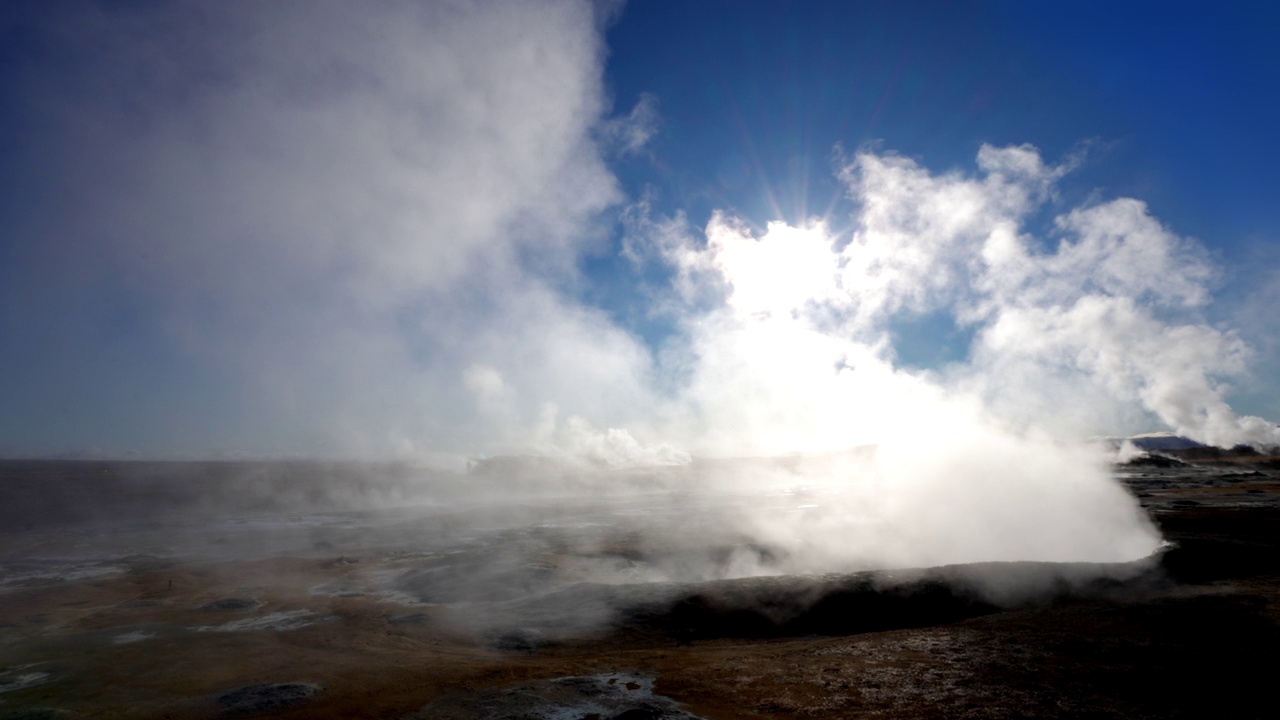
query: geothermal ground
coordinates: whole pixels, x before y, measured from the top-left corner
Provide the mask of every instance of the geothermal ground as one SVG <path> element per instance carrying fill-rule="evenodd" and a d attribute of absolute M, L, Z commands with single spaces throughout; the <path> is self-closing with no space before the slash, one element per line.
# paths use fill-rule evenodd
<path fill-rule="evenodd" d="M 403 467 L 9 461 L 0 465 L 0 718 L 578 718 L 947 717 L 1253 717 L 1272 704 L 1280 637 L 1280 459 L 1250 454 L 1198 451 L 1116 469 L 1171 544 L 1153 558 L 1111 565 L 1022 562 L 810 575 L 771 575 L 768 568 L 787 566 L 776 549 L 736 535 L 713 520 L 721 507 L 741 502 L 787 512 L 821 503 L 821 497 L 790 490 L 756 497 L 678 493 L 636 477 L 625 496 L 572 500 L 513 486 L 488 496 L 458 489 L 457 478 L 427 476 Z"/>

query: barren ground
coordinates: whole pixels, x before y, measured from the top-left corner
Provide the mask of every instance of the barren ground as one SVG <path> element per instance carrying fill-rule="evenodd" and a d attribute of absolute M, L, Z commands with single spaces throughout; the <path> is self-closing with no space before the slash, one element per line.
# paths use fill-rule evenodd
<path fill-rule="evenodd" d="M 1276 457 L 1214 458 L 1176 467 L 1128 467 L 1120 472 L 1174 546 L 1151 566 L 1112 581 L 1060 588 L 1011 607 L 994 607 L 934 573 L 888 588 L 861 575 L 664 587 L 645 599 L 620 602 L 626 609 L 606 625 L 578 634 L 493 622 L 458 629 L 457 614 L 469 598 L 446 597 L 461 563 L 409 547 L 410 520 L 380 519 L 371 531 L 356 514 L 314 523 L 231 522 L 174 540 L 176 529 L 157 521 L 125 532 L 99 516 L 93 524 L 78 516 L 45 523 L 37 496 L 53 482 L 84 482 L 84 466 L 8 463 L 0 474 L 13 501 L 0 534 L 0 718 L 202 718 L 225 717 L 370 718 L 522 718 L 1029 717 L 1271 717 L 1280 638 L 1280 470 Z M 577 562 L 550 546 L 530 568 L 512 568 L 497 580 L 528 584 Z M 541 602 L 560 607 L 603 589 L 585 587 L 547 595 Z M 512 614 L 551 612 L 513 599 Z M 629 557 L 624 537 L 599 553 Z M 458 532 L 445 517 L 438 532 Z M 787 604 L 803 594 L 802 610 Z"/>

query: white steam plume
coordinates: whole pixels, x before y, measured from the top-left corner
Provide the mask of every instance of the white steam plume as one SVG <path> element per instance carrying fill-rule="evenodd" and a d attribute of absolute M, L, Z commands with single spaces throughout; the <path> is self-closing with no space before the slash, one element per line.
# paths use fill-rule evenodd
<path fill-rule="evenodd" d="M 1237 416 L 1223 399 L 1224 379 L 1244 373 L 1249 350 L 1235 332 L 1210 326 L 1196 314 L 1208 301 L 1213 271 L 1199 245 L 1169 233 L 1136 200 L 1120 199 L 1059 214 L 1049 238 L 1028 235 L 1023 224 L 1052 197 L 1053 184 L 1066 168 L 1047 166 L 1033 147 L 984 148 L 978 154 L 979 176 L 934 175 L 914 162 L 891 154 L 860 153 L 841 173 L 858 207 L 852 237 L 833 237 L 821 221 L 799 229 L 775 222 L 758 239 L 739 221 L 718 214 L 707 226 L 705 243 L 664 223 L 653 223 L 651 252 L 675 267 L 675 294 L 686 299 L 720 288 L 723 302 L 686 313 L 693 373 L 688 396 L 690 411 L 714 433 L 723 433 L 770 451 L 826 449 L 872 441 L 927 421 L 938 401 L 972 403 L 1001 424 L 1079 438 L 1153 416 L 1179 433 L 1215 445 L 1280 443 L 1280 430 L 1261 418 Z M 895 365 L 893 324 L 899 317 L 938 313 L 974 334 L 970 357 L 935 371 L 909 372 Z"/>
<path fill-rule="evenodd" d="M 835 237 L 820 220 L 801 228 L 773 222 L 759 238 L 737 219 L 716 214 L 700 239 L 675 219 L 650 223 L 647 249 L 643 206 L 632 217 L 630 249 L 636 259 L 659 258 L 673 267 L 673 297 L 684 301 L 685 343 L 674 355 L 686 377 L 671 423 L 702 452 L 756 453 L 817 452 L 872 444 L 877 450 L 860 466 L 811 467 L 802 481 L 830 484 L 820 507 L 802 515 L 746 514 L 745 532 L 783 550 L 790 569 L 945 563 L 987 559 L 1120 560 L 1151 552 L 1156 536 L 1094 451 L 1070 440 L 1150 416 L 1191 437 L 1211 444 L 1277 444 L 1280 430 L 1260 418 L 1237 416 L 1223 399 L 1222 380 L 1245 371 L 1247 349 L 1234 332 L 1211 327 L 1199 317 L 1213 272 L 1199 246 L 1167 231 L 1136 200 L 1122 199 L 1060 213 L 1048 239 L 1027 233 L 1027 219 L 1053 198 L 1053 184 L 1068 168 L 1047 166 L 1033 147 L 983 147 L 978 156 L 979 176 L 935 175 L 911 161 L 891 154 L 860 153 L 841 173 L 858 208 L 851 237 Z M 944 313 L 973 336 L 969 358 L 935 370 L 910 370 L 896 364 L 894 324 L 901 316 Z"/>
<path fill-rule="evenodd" d="M 26 188 L 57 201 L 30 206 L 2 283 L 7 307 L 42 309 L 43 314 L 5 316 L 17 346 L 48 357 L 92 358 L 100 354 L 100 297 L 134 308 L 182 367 L 225 380 L 218 398 L 194 384 L 165 388 L 190 409 L 183 422 L 199 427 L 178 446 L 138 444 L 142 452 L 201 454 L 212 444 L 257 453 L 278 451 L 372 456 L 523 448 L 548 401 L 602 425 L 618 426 L 648 404 L 649 351 L 599 310 L 577 303 L 557 289 L 575 283 L 577 258 L 606 240 L 600 213 L 622 198 L 603 156 L 638 152 L 653 128 L 653 100 L 647 99 L 622 120 L 604 120 L 602 19 L 591 3 L 570 0 L 546 3 L 382 2 L 358 6 L 335 2 L 225 3 L 103 8 L 71 4 L 32 14 L 34 44 L 50 55 L 22 66 L 13 99 L 26 121 L 28 157 L 19 158 Z M 122 373 L 103 363 L 85 363 L 51 384 L 74 382 L 89 388 L 78 402 L 106 408 Z M 230 418 L 208 410 L 230 404 Z"/>
<path fill-rule="evenodd" d="M 685 482 L 704 482 L 690 456 L 823 452 L 875 444 L 871 459 L 807 465 L 803 471 L 734 471 L 724 483 L 812 483 L 828 495 L 816 513 L 744 512 L 733 520 L 740 531 L 790 551 L 789 569 L 812 569 L 993 559 L 1128 559 L 1152 550 L 1157 536 L 1096 454 L 1071 439 L 1160 420 L 1176 431 L 1215 444 L 1280 442 L 1273 424 L 1235 414 L 1223 399 L 1224 382 L 1245 372 L 1249 350 L 1238 336 L 1201 318 L 1213 273 L 1202 249 L 1162 227 L 1136 200 L 1122 199 L 1063 212 L 1043 238 L 1030 226 L 1070 167 L 1047 165 L 1032 146 L 980 149 L 977 175 L 937 174 L 892 153 L 861 152 L 839 173 L 857 206 L 853 234 L 837 237 L 820 220 L 797 228 L 775 222 L 758 238 L 741 220 L 717 213 L 700 234 L 681 217 L 653 219 L 639 202 L 628 211 L 627 256 L 668 266 L 672 283 L 654 297 L 654 311 L 673 314 L 680 332 L 657 351 L 574 293 L 580 259 L 606 247 L 608 213 L 625 199 L 604 158 L 636 155 L 659 126 L 660 98 L 647 97 L 615 119 L 605 98 L 601 22 L 595 5 L 567 1 L 538 3 L 226 3 L 51 12 L 37 30 L 63 61 L 30 66 L 12 87 L 31 139 L 21 165 L 33 193 L 58 200 L 27 210 L 1 290 L 7 306 L 50 308 L 38 333 L 6 315 L 6 328 L 49 357 L 93 357 L 100 332 L 78 311 L 105 297 L 126 298 L 161 344 L 204 371 L 213 366 L 240 389 L 230 416 L 192 423 L 225 443 L 367 455 L 540 453 L 590 457 L 600 466 L 686 465 Z M 930 370 L 911 370 L 895 355 L 899 320 L 932 314 L 946 315 L 973 338 L 967 358 Z"/>

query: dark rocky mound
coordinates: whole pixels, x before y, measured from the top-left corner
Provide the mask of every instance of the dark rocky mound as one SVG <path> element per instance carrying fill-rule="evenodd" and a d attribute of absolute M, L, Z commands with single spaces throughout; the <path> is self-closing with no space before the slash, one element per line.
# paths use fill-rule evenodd
<path fill-rule="evenodd" d="M 1193 450 L 1209 447 L 1185 437 L 1168 434 L 1152 434 L 1154 435 L 1138 436 L 1128 438 L 1129 442 L 1138 448 L 1145 451 Z"/>
<path fill-rule="evenodd" d="M 531 720 L 535 718 L 581 718 L 585 720 L 700 720 L 667 697 L 654 693 L 652 678 L 621 673 L 607 673 L 598 675 L 565 677 L 529 682 L 502 688 L 480 688 L 461 691 L 433 702 L 403 720 L 458 720 L 476 718 L 491 720 Z"/>
<path fill-rule="evenodd" d="M 718 638 L 748 638 L 755 639 L 817 635 L 847 635 L 949 623 L 998 611 L 998 606 L 935 581 L 882 590 L 863 584 L 826 591 L 808 605 L 799 605 L 806 598 L 788 597 L 787 593 L 763 592 L 757 597 L 730 597 L 717 593 L 697 593 L 680 599 L 668 608 L 635 612 L 625 624 L 643 628 L 658 629 L 682 642 Z"/>
<path fill-rule="evenodd" d="M 210 612 L 215 611 L 231 611 L 255 609 L 261 605 L 256 599 L 250 598 L 221 598 L 223 599 L 214 600 L 201 605 L 199 609 Z"/>
<path fill-rule="evenodd" d="M 534 598 L 488 607 L 488 617 L 470 616 L 477 627 L 486 628 L 495 648 L 525 653 L 603 631 L 616 633 L 635 642 L 681 643 L 718 638 L 760 639 L 809 636 L 838 636 L 945 624 L 995 613 L 1005 609 L 1083 599 L 1143 596 L 1162 586 L 1165 576 L 1156 557 L 1130 563 L 991 562 L 904 571 L 802 576 L 758 577 L 689 584 L 665 583 L 620 586 L 584 583 Z"/>
<path fill-rule="evenodd" d="M 320 689 L 316 684 L 301 682 L 290 683 L 269 683 L 248 685 L 222 694 L 216 698 L 225 716 L 236 716 L 256 714 L 288 708 L 310 699 Z"/>
<path fill-rule="evenodd" d="M 1209 446 L 1179 449 L 1160 449 L 1161 455 L 1179 460 L 1187 464 L 1196 465 L 1237 466 L 1268 470 L 1280 469 L 1280 448 L 1257 448 L 1245 445 L 1237 445 L 1229 449 Z"/>
<path fill-rule="evenodd" d="M 1121 464 L 1126 467 L 1144 467 L 1165 468 L 1184 467 L 1188 464 L 1174 458 L 1162 455 L 1146 454 L 1131 459 Z"/>
<path fill-rule="evenodd" d="M 856 634 L 946 624 L 994 613 L 1012 607 L 1050 604 L 1062 600 L 1144 594 L 1163 580 L 1159 563 L 1153 559 L 1129 563 L 1105 564 L 1080 563 L 1016 562 L 977 563 L 894 573 L 865 573 L 815 578 L 755 578 L 709 583 L 677 596 L 672 602 L 632 608 L 624 613 L 623 629 L 660 631 L 680 641 L 720 638 L 762 638 Z"/>

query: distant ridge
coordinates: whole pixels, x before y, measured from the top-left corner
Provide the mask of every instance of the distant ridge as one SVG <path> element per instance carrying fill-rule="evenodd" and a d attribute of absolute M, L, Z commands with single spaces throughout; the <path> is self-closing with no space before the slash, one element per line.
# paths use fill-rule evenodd
<path fill-rule="evenodd" d="M 1119 451 L 1127 444 L 1139 451 L 1146 452 L 1162 452 L 1199 449 L 1209 447 L 1192 439 L 1169 432 L 1153 432 L 1128 436 L 1107 436 L 1091 438 L 1091 441 L 1104 445 L 1114 450 Z"/>
<path fill-rule="evenodd" d="M 1125 438 L 1138 449 L 1150 452 L 1154 451 L 1183 450 L 1203 448 L 1208 446 L 1191 439 L 1168 432 L 1157 432 L 1136 435 Z"/>

